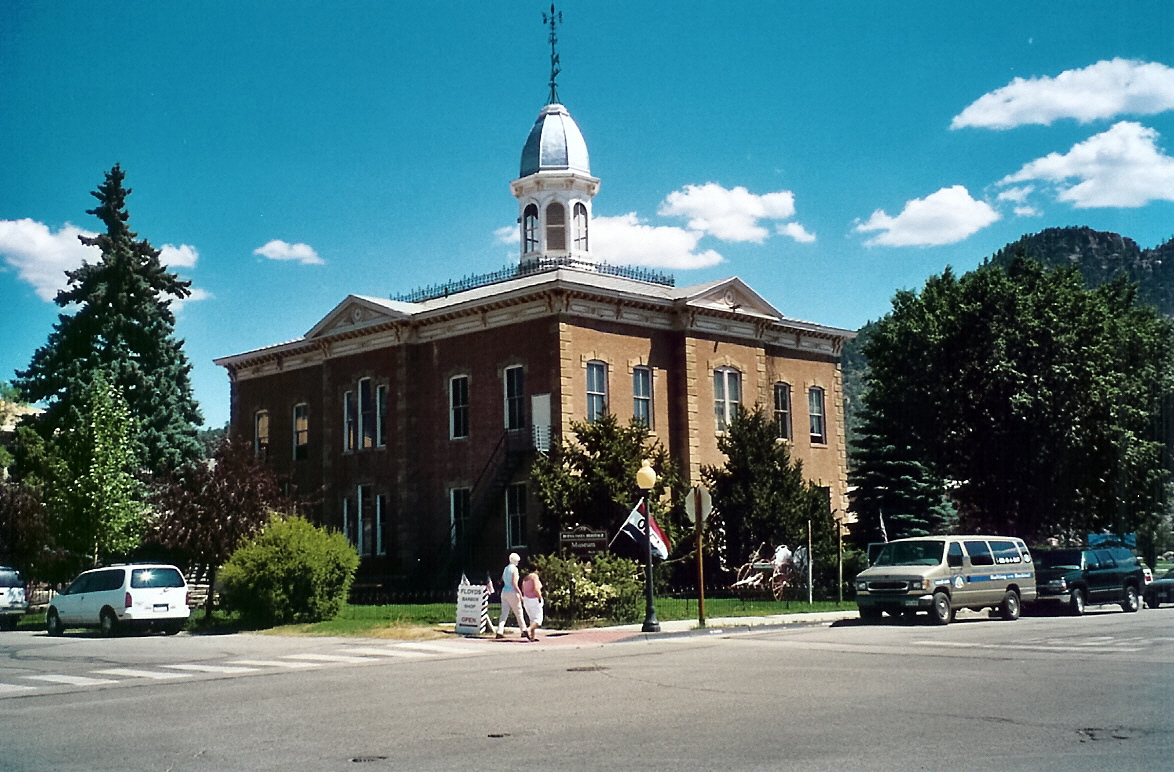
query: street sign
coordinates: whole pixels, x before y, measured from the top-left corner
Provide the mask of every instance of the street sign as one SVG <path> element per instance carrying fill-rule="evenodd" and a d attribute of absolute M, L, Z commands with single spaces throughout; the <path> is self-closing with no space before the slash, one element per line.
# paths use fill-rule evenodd
<path fill-rule="evenodd" d="M 704 486 L 694 486 L 686 496 L 685 501 L 685 507 L 686 513 L 690 522 L 697 522 L 698 499 L 700 501 L 700 518 L 703 523 L 706 520 L 712 510 L 712 500 L 709 492 Z"/>

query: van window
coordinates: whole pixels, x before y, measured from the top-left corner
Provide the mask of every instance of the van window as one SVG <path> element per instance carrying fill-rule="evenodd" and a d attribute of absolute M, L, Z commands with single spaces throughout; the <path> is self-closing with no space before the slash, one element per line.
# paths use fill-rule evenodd
<path fill-rule="evenodd" d="M 938 565 L 942 562 L 945 542 L 936 540 L 930 541 L 900 542 L 893 542 L 886 544 L 876 559 L 875 566 L 903 566 L 924 565 L 929 566 Z"/>
<path fill-rule="evenodd" d="M 185 583 L 182 574 L 174 568 L 152 568 L 148 569 L 133 569 L 131 583 L 131 588 L 160 588 L 183 587 Z"/>
<path fill-rule="evenodd" d="M 122 585 L 124 573 L 122 568 L 99 572 L 93 576 L 92 583 L 88 591 L 93 592 L 109 591 L 119 589 Z"/>
<path fill-rule="evenodd" d="M 963 565 L 964 559 L 962 548 L 960 543 L 956 542 L 950 542 L 948 550 L 948 565 L 952 567 L 960 567 Z"/>
<path fill-rule="evenodd" d="M 14 571 L 0 570 L 0 588 L 11 588 L 22 587 L 23 585 L 18 574 Z"/>
<path fill-rule="evenodd" d="M 990 543 L 994 556 L 995 563 L 1000 565 L 1018 563 L 1022 563 L 1022 557 L 1014 542 L 1009 541 L 991 541 Z"/>
<path fill-rule="evenodd" d="M 965 549 L 970 557 L 972 566 L 989 566 L 994 565 L 994 558 L 986 542 L 977 540 L 971 541 L 969 540 L 964 542 Z"/>

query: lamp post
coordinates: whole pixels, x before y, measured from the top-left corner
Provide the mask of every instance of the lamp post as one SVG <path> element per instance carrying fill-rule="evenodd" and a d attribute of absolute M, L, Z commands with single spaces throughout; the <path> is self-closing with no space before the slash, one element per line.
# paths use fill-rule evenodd
<path fill-rule="evenodd" d="M 646 613 L 641 632 L 660 632 L 660 626 L 656 616 L 654 601 L 651 532 L 651 516 L 648 495 L 656 482 L 657 476 L 649 460 L 644 460 L 636 475 L 637 486 L 644 492 L 645 511 L 644 516 L 644 526 L 646 545 Z"/>

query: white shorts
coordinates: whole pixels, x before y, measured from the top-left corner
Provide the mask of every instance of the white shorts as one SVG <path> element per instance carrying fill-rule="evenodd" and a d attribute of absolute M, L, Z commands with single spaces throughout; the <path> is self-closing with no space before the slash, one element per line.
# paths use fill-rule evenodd
<path fill-rule="evenodd" d="M 527 617 L 531 623 L 541 626 L 543 622 L 543 604 L 540 598 L 523 597 L 523 604 Z"/>

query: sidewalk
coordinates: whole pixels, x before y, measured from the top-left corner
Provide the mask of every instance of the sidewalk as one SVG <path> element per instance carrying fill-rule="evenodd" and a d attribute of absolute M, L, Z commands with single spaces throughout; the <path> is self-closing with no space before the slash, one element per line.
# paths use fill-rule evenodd
<path fill-rule="evenodd" d="M 642 633 L 642 623 L 605 627 L 580 628 L 571 630 L 539 629 L 537 644 L 542 645 L 566 645 L 589 646 L 686 635 L 709 635 L 749 631 L 755 628 L 772 628 L 794 626 L 829 625 L 837 621 L 858 619 L 858 612 L 854 609 L 829 612 L 784 614 L 765 616 L 727 617 L 707 618 L 705 628 L 699 627 L 697 619 L 664 621 L 660 622 L 660 633 Z M 519 636 L 516 628 L 508 628 L 504 639 L 484 638 L 490 642 L 504 644 L 525 644 L 529 642 Z"/>

